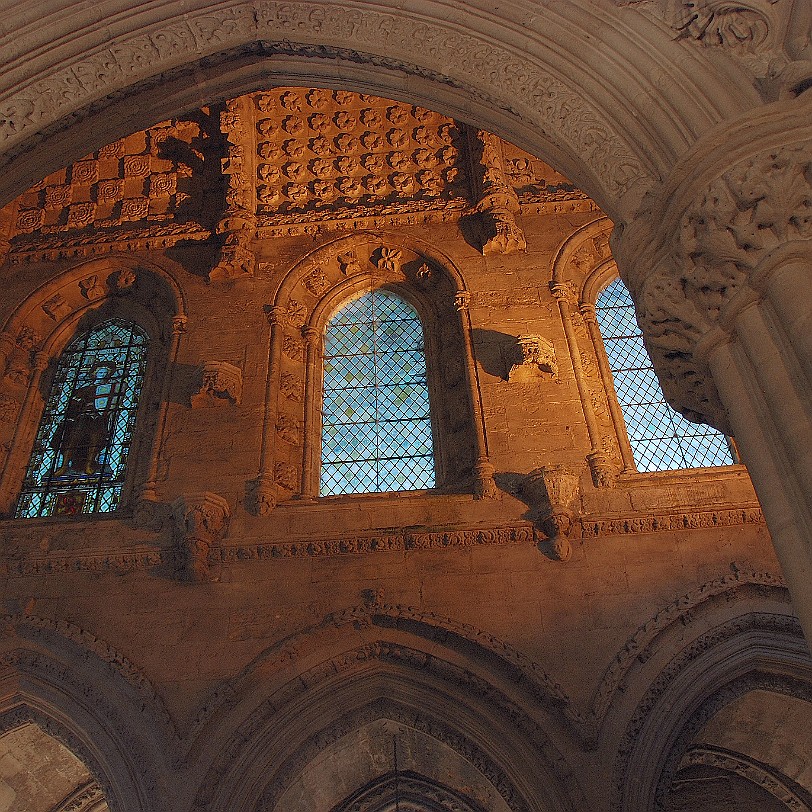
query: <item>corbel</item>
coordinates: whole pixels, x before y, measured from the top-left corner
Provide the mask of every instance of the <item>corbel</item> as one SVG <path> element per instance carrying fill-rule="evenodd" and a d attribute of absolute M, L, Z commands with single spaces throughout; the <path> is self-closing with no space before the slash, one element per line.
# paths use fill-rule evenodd
<path fill-rule="evenodd" d="M 569 537 L 579 511 L 580 495 L 580 487 L 579 476 L 560 465 L 552 465 L 535 469 L 526 475 L 521 485 L 521 491 L 531 509 L 531 518 L 538 529 L 542 531 L 547 538 L 547 555 L 555 560 L 565 561 L 569 559 L 572 553 Z"/>
<path fill-rule="evenodd" d="M 172 514 L 174 519 L 175 553 L 174 577 L 179 581 L 200 582 L 211 580 L 209 564 L 209 556 L 212 548 L 217 546 L 227 533 L 231 513 L 227 501 L 216 494 L 209 492 L 203 492 L 180 496 L 172 504 Z"/>
<path fill-rule="evenodd" d="M 239 405 L 242 392 L 242 373 L 240 368 L 226 361 L 206 361 L 198 367 L 197 376 L 197 389 L 190 395 L 190 403 L 193 408 L 233 405 Z"/>

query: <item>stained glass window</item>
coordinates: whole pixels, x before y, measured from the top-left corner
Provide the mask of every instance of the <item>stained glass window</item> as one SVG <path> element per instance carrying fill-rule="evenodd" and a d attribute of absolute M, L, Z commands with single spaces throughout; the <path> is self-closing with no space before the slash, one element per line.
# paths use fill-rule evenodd
<path fill-rule="evenodd" d="M 119 504 L 146 361 L 147 335 L 134 324 L 117 319 L 105 322 L 79 336 L 66 349 L 60 359 L 46 403 L 16 510 L 16 517 L 89 514 L 113 512 Z"/>
<path fill-rule="evenodd" d="M 601 294 L 596 304 L 597 319 L 604 342 L 619 403 L 624 416 L 635 463 L 639 471 L 646 472 L 732 464 L 735 460 L 727 436 L 709 427 L 688 421 L 667 404 L 645 347 L 641 331 L 636 321 L 633 302 L 627 289 L 620 279 L 615 279 Z"/>
<path fill-rule="evenodd" d="M 416 311 L 394 292 L 376 289 L 348 303 L 339 310 L 328 325 L 325 338 L 322 453 L 320 495 L 398 491 L 430 488 L 435 485 L 433 444 L 422 325 Z"/>

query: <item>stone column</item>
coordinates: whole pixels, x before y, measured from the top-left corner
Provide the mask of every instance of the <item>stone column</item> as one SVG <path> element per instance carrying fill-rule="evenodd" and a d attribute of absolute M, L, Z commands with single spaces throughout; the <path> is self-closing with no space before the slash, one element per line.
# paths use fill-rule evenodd
<path fill-rule="evenodd" d="M 669 401 L 689 416 L 733 435 L 758 493 L 793 602 L 808 639 L 812 640 L 812 330 L 812 140 L 785 144 L 773 137 L 778 146 L 750 147 L 749 155 L 710 180 L 692 180 L 692 195 L 671 189 L 668 201 L 650 219 L 663 225 L 660 234 L 645 245 L 633 228 L 617 242 L 623 275 L 632 292 L 647 344 Z M 635 260 L 641 257 L 654 257 L 647 266 Z"/>

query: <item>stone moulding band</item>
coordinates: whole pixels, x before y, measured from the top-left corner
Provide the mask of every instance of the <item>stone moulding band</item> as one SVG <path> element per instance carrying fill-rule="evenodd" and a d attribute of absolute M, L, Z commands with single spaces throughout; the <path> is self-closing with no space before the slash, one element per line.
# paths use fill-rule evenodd
<path fill-rule="evenodd" d="M 270 541 L 235 545 L 224 545 L 212 551 L 210 561 L 213 565 L 282 558 L 305 558 L 393 551 L 433 550 L 456 547 L 493 546 L 533 543 L 542 539 L 530 523 L 523 522 L 492 527 L 418 533 L 409 532 L 374 535 L 336 537 L 328 539 L 305 539 L 289 542 Z M 82 553 L 39 556 L 10 556 L 0 563 L 0 575 L 11 577 L 59 574 L 68 572 L 117 573 L 152 569 L 170 564 L 171 550 L 142 544 L 136 548 L 99 551 L 89 554 Z M 621 534 L 643 534 L 765 523 L 760 508 L 748 506 L 723 510 L 630 517 L 581 518 L 580 538 L 588 539 Z"/>

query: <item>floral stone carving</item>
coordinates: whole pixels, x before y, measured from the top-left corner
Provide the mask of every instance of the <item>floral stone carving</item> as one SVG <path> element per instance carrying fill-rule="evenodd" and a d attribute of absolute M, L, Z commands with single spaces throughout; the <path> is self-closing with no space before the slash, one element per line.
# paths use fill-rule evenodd
<path fill-rule="evenodd" d="M 179 580 L 195 582 L 210 580 L 209 561 L 210 550 L 220 542 L 227 532 L 230 516 L 230 508 L 225 499 L 213 493 L 203 492 L 181 496 L 172 503 L 172 512 L 175 522 L 175 577 Z"/>
<path fill-rule="evenodd" d="M 574 525 L 580 497 L 579 477 L 561 466 L 554 465 L 539 468 L 530 472 L 522 482 L 521 489 L 531 508 L 531 515 L 535 524 L 547 537 L 549 545 L 548 555 L 555 560 L 567 561 L 572 554 L 568 536 Z"/>
<path fill-rule="evenodd" d="M 522 356 L 521 362 L 512 365 L 508 377 L 511 382 L 525 382 L 539 379 L 558 380 L 558 366 L 554 346 L 551 341 L 539 335 L 520 335 L 517 340 Z"/>
<path fill-rule="evenodd" d="M 207 361 L 199 367 L 199 388 L 190 396 L 190 403 L 193 408 L 207 407 L 211 406 L 236 405 L 240 404 L 242 389 L 242 373 L 239 367 L 224 361 Z"/>

